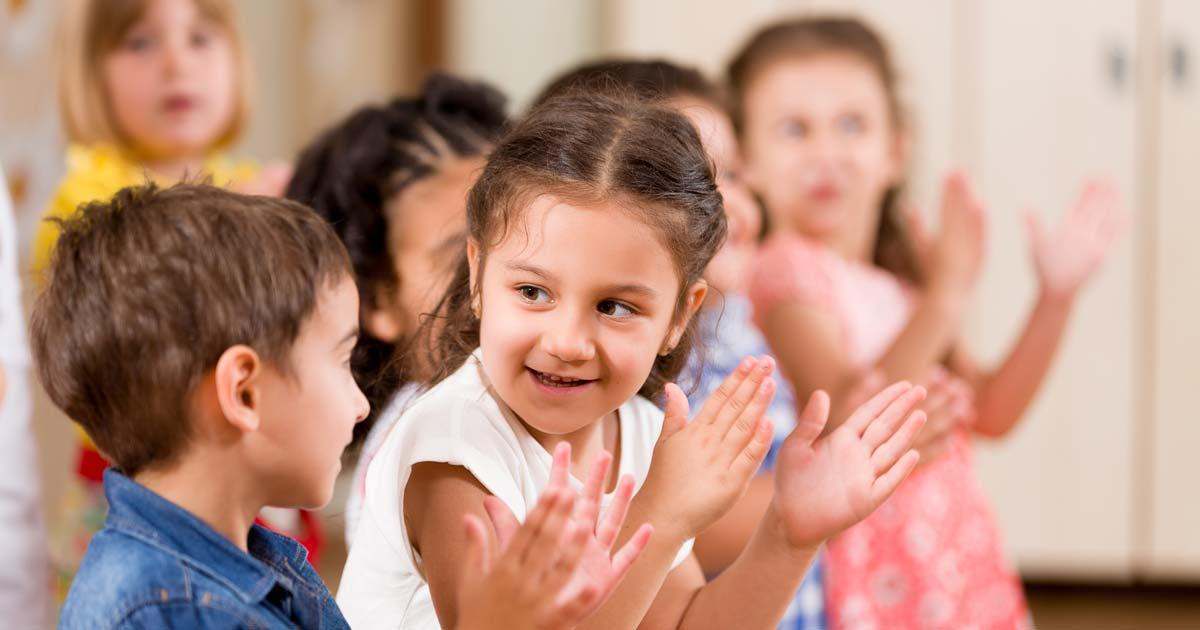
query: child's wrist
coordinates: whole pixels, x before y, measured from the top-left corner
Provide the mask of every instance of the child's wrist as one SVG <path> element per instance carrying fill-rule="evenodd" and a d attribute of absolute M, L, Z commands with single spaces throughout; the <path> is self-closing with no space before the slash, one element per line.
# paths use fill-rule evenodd
<path fill-rule="evenodd" d="M 686 520 L 668 510 L 663 508 L 664 502 L 659 500 L 645 488 L 635 495 L 630 505 L 626 519 L 627 527 L 638 527 L 644 523 L 649 524 L 655 529 L 649 544 L 654 545 L 665 544 L 675 546 L 681 545 L 687 540 L 694 537 L 696 533 L 690 531 L 689 525 Z"/>
<path fill-rule="evenodd" d="M 810 556 L 816 554 L 826 539 L 812 540 L 793 540 L 789 535 L 786 522 L 779 507 L 772 501 L 763 517 L 760 529 L 768 545 L 779 552 L 793 554 L 799 556 Z"/>

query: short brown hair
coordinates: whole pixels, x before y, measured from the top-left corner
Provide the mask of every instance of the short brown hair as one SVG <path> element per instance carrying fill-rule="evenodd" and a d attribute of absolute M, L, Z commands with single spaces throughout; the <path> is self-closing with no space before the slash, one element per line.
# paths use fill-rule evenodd
<path fill-rule="evenodd" d="M 49 267 L 47 285 L 37 300 L 32 319 L 32 342 L 40 376 L 53 402 L 83 427 L 113 464 L 130 475 L 180 454 L 190 437 L 189 404 L 192 389 L 228 347 L 245 343 L 271 364 L 287 371 L 290 351 L 303 323 L 315 310 L 320 290 L 351 274 L 347 253 L 327 223 L 307 207 L 282 199 L 241 195 L 203 184 L 179 184 L 163 190 L 152 185 L 122 189 L 110 201 L 85 204 L 74 217 L 60 221 L 62 230 Z"/>
<path fill-rule="evenodd" d="M 683 115 L 667 107 L 636 98 L 625 98 L 582 90 L 559 95 L 538 106 L 499 143 L 469 195 L 467 205 L 468 235 L 479 243 L 482 266 L 490 248 L 501 242 L 519 222 L 530 201 L 541 194 L 551 194 L 586 203 L 604 200 L 616 201 L 654 228 L 671 257 L 681 284 L 675 312 L 678 316 L 687 302 L 686 288 L 697 281 L 724 240 L 727 228 L 723 202 L 715 181 L 714 171 L 695 128 Z M 472 314 L 471 301 L 479 287 L 471 286 L 467 259 L 464 253 L 449 288 L 427 325 L 443 325 L 431 353 L 443 369 L 432 381 L 440 381 L 460 366 L 479 343 L 479 320 Z M 677 344 L 668 354 L 658 357 L 639 393 L 652 398 L 679 375 L 690 355 L 696 336 L 694 318 Z"/>
<path fill-rule="evenodd" d="M 111 52 L 120 45 L 122 37 L 143 15 L 152 0 L 71 0 L 63 9 L 59 35 L 58 85 L 59 107 L 68 141 L 79 144 L 99 144 L 122 145 L 126 142 L 114 120 L 104 89 L 104 61 Z M 233 0 L 194 0 L 200 13 L 220 26 L 230 40 L 236 65 L 236 103 L 229 123 L 216 142 L 214 148 L 226 148 L 238 141 L 250 116 L 253 74 L 237 22 Z"/>

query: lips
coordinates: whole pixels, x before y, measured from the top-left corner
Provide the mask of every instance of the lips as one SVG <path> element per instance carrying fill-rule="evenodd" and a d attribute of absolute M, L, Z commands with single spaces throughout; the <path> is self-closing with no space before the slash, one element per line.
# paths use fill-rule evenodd
<path fill-rule="evenodd" d="M 538 371 L 531 368 L 526 368 L 534 380 L 539 384 L 547 388 L 567 391 L 579 388 L 595 382 L 595 379 L 586 379 Z"/>
<path fill-rule="evenodd" d="M 183 95 L 179 95 L 166 98 L 163 103 L 163 108 L 168 112 L 174 113 L 185 112 L 193 108 L 196 103 L 196 99 Z"/>

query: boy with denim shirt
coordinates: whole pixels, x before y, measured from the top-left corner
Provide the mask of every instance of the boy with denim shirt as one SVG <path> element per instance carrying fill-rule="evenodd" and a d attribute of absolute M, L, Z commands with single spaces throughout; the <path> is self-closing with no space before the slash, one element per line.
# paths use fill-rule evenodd
<path fill-rule="evenodd" d="M 336 605 L 298 543 L 253 524 L 264 505 L 317 508 L 329 501 L 343 449 L 369 408 L 347 367 L 358 333 L 358 299 L 345 250 L 323 220 L 302 205 L 276 199 L 236 195 L 200 184 L 159 190 L 153 187 L 124 189 L 111 202 L 89 204 L 63 226 L 44 291 L 33 314 L 32 339 L 42 380 L 53 401 L 82 426 L 114 465 L 103 479 L 110 507 L 105 527 L 92 541 L 61 612 L 60 625 L 67 628 L 152 627 L 347 627 Z"/>
<path fill-rule="evenodd" d="M 263 506 L 318 508 L 328 503 L 354 424 L 368 415 L 368 405 L 349 369 L 358 333 L 358 297 L 347 253 L 329 225 L 311 209 L 287 200 L 239 195 L 206 185 L 180 184 L 164 190 L 152 185 L 121 190 L 110 202 L 87 204 L 63 226 L 32 321 L 32 341 L 40 375 L 52 400 L 83 427 L 113 465 L 103 476 L 109 510 L 104 529 L 93 538 L 59 616 L 62 628 L 344 628 L 348 626 L 300 544 L 253 523 Z M 575 510 L 577 495 L 567 482 L 570 449 L 561 446 L 554 456 L 556 478 L 521 525 L 497 500 L 487 504 L 492 530 L 473 517 L 465 518 L 469 544 L 463 551 L 477 570 L 461 578 L 458 595 L 467 604 L 457 630 L 574 626 L 606 599 L 644 548 L 648 536 L 636 537 L 613 555 L 611 572 L 586 570 L 611 549 L 599 548 L 595 528 L 582 526 Z M 629 497 L 604 516 L 606 525 L 621 529 Z"/>

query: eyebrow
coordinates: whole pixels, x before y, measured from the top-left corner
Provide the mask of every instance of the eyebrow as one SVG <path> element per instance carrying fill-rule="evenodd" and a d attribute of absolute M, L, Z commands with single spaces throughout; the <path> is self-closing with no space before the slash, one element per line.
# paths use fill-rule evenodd
<path fill-rule="evenodd" d="M 605 286 L 601 293 L 614 294 L 636 294 L 644 296 L 648 298 L 653 298 L 659 295 L 657 291 L 645 285 L 634 283 L 622 284 Z M 555 275 L 538 267 L 523 263 L 517 262 L 510 262 L 505 264 L 509 270 L 526 272 L 537 276 L 547 281 L 552 281 L 556 279 Z"/>

